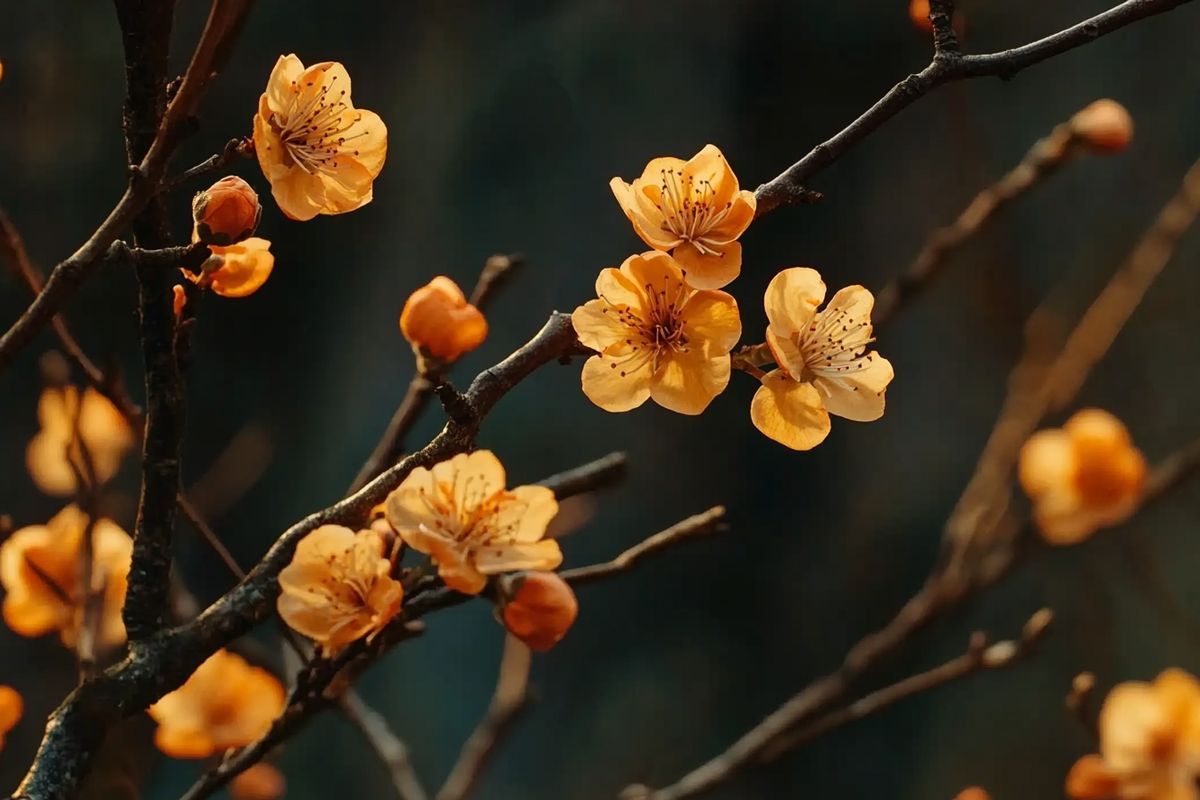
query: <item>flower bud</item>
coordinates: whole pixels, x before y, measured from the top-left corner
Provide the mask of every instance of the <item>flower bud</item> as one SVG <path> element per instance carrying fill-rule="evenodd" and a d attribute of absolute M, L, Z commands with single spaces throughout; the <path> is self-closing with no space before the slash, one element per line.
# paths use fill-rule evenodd
<path fill-rule="evenodd" d="M 4 737 L 17 723 L 23 714 L 24 704 L 22 696 L 14 689 L 8 686 L 0 685 L 0 748 L 3 747 Z"/>
<path fill-rule="evenodd" d="M 1120 779 L 1106 764 L 1100 755 L 1090 754 L 1082 757 L 1071 767 L 1065 782 L 1065 792 L 1068 797 L 1078 800 L 1099 800 L 1116 796 L 1120 788 Z"/>
<path fill-rule="evenodd" d="M 261 207 L 256 193 L 246 181 L 236 176 L 228 176 L 218 181 L 208 189 L 197 194 L 193 201 L 192 208 L 195 227 L 195 239 L 206 244 L 227 246 L 245 239 L 254 233 L 261 217 Z"/>
<path fill-rule="evenodd" d="M 1134 127 L 1132 119 L 1128 111 L 1119 103 L 1110 99 L 1102 99 L 1094 102 L 1074 115 L 1070 122 L 1071 128 L 1075 135 L 1081 139 L 1094 150 L 1104 152 L 1118 152 L 1123 150 L 1131 143 Z"/>
<path fill-rule="evenodd" d="M 263 761 L 252 766 L 233 779 L 229 786 L 230 796 L 236 800 L 278 800 L 284 796 L 286 789 L 286 783 L 282 773 L 275 767 Z"/>
<path fill-rule="evenodd" d="M 478 347 L 485 339 L 489 328 L 483 314 L 469 303 L 459 287 L 449 277 L 439 276 L 412 294 L 405 303 L 400 318 L 400 328 L 406 339 L 416 347 L 439 359 L 449 362 Z"/>
<path fill-rule="evenodd" d="M 507 630 L 535 651 L 547 651 L 560 641 L 575 621 L 578 613 L 578 602 L 570 586 L 557 573 L 542 571 L 531 571 L 503 576 L 500 581 L 501 603 L 500 616 Z"/>
<path fill-rule="evenodd" d="M 955 798 L 955 800 L 991 800 L 990 794 L 983 789 L 977 786 L 972 786 L 961 791 Z"/>
<path fill-rule="evenodd" d="M 909 14 L 911 22 L 916 29 L 925 33 L 932 34 L 933 29 L 931 21 L 929 17 L 930 11 L 930 5 L 929 0 L 911 0 L 909 6 Z"/>

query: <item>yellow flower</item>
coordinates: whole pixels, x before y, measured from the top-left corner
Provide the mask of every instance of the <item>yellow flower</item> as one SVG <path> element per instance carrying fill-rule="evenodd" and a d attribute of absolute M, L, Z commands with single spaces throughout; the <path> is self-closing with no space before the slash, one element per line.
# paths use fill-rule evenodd
<path fill-rule="evenodd" d="M 619 204 L 644 242 L 655 250 L 670 251 L 687 273 L 688 282 L 696 288 L 715 289 L 723 287 L 739 275 L 742 258 L 741 245 L 737 240 L 754 218 L 757 200 L 752 192 L 740 190 L 736 177 L 718 148 L 710 143 L 688 161 L 672 157 L 655 158 L 648 163 L 641 177 L 629 184 L 618 177 L 611 180 L 610 186 Z"/>
<path fill-rule="evenodd" d="M 754 425 L 767 436 L 795 450 L 808 450 L 824 441 L 830 429 L 830 414 L 857 421 L 874 421 L 884 414 L 885 392 L 894 375 L 891 364 L 877 353 L 868 352 L 873 330 L 870 318 L 875 298 L 862 286 L 849 286 L 837 292 L 822 311 L 817 311 L 827 292 L 818 272 L 808 268 L 789 268 L 776 275 L 766 290 L 765 307 L 769 322 L 766 340 L 779 368 L 767 373 L 750 406 Z"/>
<path fill-rule="evenodd" d="M 1099 528 L 1118 524 L 1130 516 L 1140 499 L 1146 472 L 1146 460 L 1133 445 L 1128 432 L 1117 418 L 1099 409 L 1084 409 L 1075 414 L 1062 428 L 1039 431 L 1026 442 L 1020 454 L 1018 478 L 1033 504 L 1035 519 L 1044 538 L 1054 544 L 1066 545 L 1083 541 Z"/>
<path fill-rule="evenodd" d="M 539 652 L 549 650 L 562 639 L 573 624 L 578 614 L 578 602 L 573 590 L 562 578 L 553 572 L 532 571 L 517 574 L 508 579 L 501 579 L 501 619 L 506 629 L 532 649 Z"/>
<path fill-rule="evenodd" d="M 249 664 L 239 656 L 221 649 L 205 661 L 180 688 L 166 695 L 147 710 L 158 725 L 155 736 L 156 746 L 167 755 L 183 759 L 202 759 L 230 748 L 248 745 L 266 733 L 272 722 L 284 710 L 285 698 L 283 686 L 271 673 Z"/>
<path fill-rule="evenodd" d="M 1072 132 L 1079 137 L 1093 150 L 1103 153 L 1111 153 L 1123 151 L 1131 143 L 1134 132 L 1134 123 L 1127 109 L 1115 100 L 1105 98 L 1095 101 L 1074 115 L 1070 121 Z"/>
<path fill-rule="evenodd" d="M 1072 769 L 1067 780 L 1067 794 L 1078 800 L 1102 800 L 1107 797 L 1128 800 L 1197 800 L 1200 796 L 1195 783 L 1200 770 L 1200 682 L 1182 670 L 1170 669 L 1159 675 L 1153 683 L 1129 682 L 1118 685 L 1107 696 L 1100 713 L 1100 756 L 1084 756 Z"/>
<path fill-rule="evenodd" d="M 80 555 L 88 522 L 88 516 L 74 504 L 63 509 L 45 525 L 30 526 L 18 530 L 0 546 L 0 581 L 6 591 L 2 609 L 5 622 L 18 634 L 33 637 L 57 630 L 68 647 L 74 646 L 82 619 L 87 592 L 81 584 Z M 98 519 L 93 526 L 94 558 L 92 566 L 93 587 L 104 588 L 96 640 L 104 647 L 119 645 L 126 638 L 121 611 L 125 596 L 133 542 L 125 531 L 108 519 Z"/>
<path fill-rule="evenodd" d="M 210 288 L 218 295 L 231 298 L 245 297 L 257 291 L 269 278 L 274 266 L 274 257 L 270 250 L 270 241 L 253 237 L 228 246 L 209 245 L 211 255 L 204 263 L 200 274 L 192 273 L 186 269 L 181 271 L 188 280 L 204 288 Z M 178 307 L 182 312 L 182 303 Z"/>
<path fill-rule="evenodd" d="M 4 738 L 7 734 L 19 721 L 23 713 L 23 699 L 19 692 L 8 686 L 0 685 L 0 750 L 3 750 Z"/>
<path fill-rule="evenodd" d="M 73 495 L 78 489 L 75 469 L 87 476 L 80 447 L 80 439 L 86 448 L 98 481 L 102 483 L 113 477 L 119 468 L 122 458 L 134 442 L 134 434 L 128 422 L 108 399 L 90 387 L 84 391 L 81 402 L 78 390 L 72 385 L 60 388 L 47 388 L 40 396 L 37 413 L 42 428 L 29 444 L 26 453 L 26 464 L 33 481 L 42 491 L 55 496 Z M 76 417 L 78 420 L 78 439 L 75 434 Z"/>
<path fill-rule="evenodd" d="M 393 565 L 383 536 L 372 530 L 355 531 L 336 525 L 323 525 L 300 541 L 290 564 L 280 572 L 278 580 L 282 591 L 276 603 L 280 616 L 291 628 L 317 642 L 326 654 L 332 654 L 354 640 L 378 633 L 400 610 L 403 598 L 403 586 L 391 577 Z"/>
<path fill-rule="evenodd" d="M 466 594 L 478 594 L 486 586 L 487 576 L 506 572 L 555 569 L 563 560 L 558 542 L 543 539 L 547 526 L 558 510 L 553 491 L 541 486 L 522 486 L 506 490 L 505 470 L 492 451 L 479 450 L 469 454 L 461 454 L 435 465 L 432 469 L 416 468 L 387 499 L 387 519 L 408 546 L 437 560 L 439 574 L 447 586 Z"/>
<path fill-rule="evenodd" d="M 727 292 L 695 289 L 686 283 L 681 268 L 671 256 L 654 251 L 629 257 L 620 267 L 602 270 L 595 285 L 599 297 L 574 310 L 572 322 L 581 343 L 599 353 L 586 361 L 582 373 L 583 392 L 599 407 L 616 413 L 636 408 L 650 398 L 663 407 L 683 414 L 700 414 L 728 384 L 730 375 L 730 351 L 741 335 L 741 324 L 736 301 Z"/>
<path fill-rule="evenodd" d="M 259 163 L 281 210 L 291 219 L 308 220 L 319 214 L 338 214 L 352 211 L 372 201 L 373 183 L 384 165 L 387 143 L 387 128 L 376 113 L 352 106 L 350 76 L 339 62 L 323 62 L 307 68 L 295 55 L 280 56 L 271 74 L 254 120 L 254 141 Z"/>
<path fill-rule="evenodd" d="M 240 774 L 231 781 L 229 791 L 233 800 L 278 800 L 284 796 L 286 791 L 286 782 L 283 775 L 276 767 L 264 762 L 259 762 Z"/>
<path fill-rule="evenodd" d="M 475 349 L 486 339 L 488 328 L 486 318 L 474 305 L 470 304 L 458 285 L 448 277 L 438 275 L 430 283 L 415 291 L 404 304 L 399 322 L 403 335 L 414 346 L 443 361 L 450 362 Z"/>

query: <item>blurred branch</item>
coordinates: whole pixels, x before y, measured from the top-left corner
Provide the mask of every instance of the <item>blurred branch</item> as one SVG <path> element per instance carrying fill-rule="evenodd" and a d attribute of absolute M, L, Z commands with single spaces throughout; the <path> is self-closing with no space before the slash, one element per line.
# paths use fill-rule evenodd
<path fill-rule="evenodd" d="M 950 257 L 985 226 L 998 212 L 1033 188 L 1084 149 L 1074 126 L 1067 121 L 1055 127 L 1050 134 L 1033 145 L 1015 168 L 978 194 L 952 223 L 933 232 L 908 268 L 878 293 L 872 319 L 877 326 L 883 324 L 936 280 Z"/>
<path fill-rule="evenodd" d="M 90 359 L 71 331 L 63 314 L 56 314 L 51 319 L 50 324 L 66 356 L 84 377 L 87 383 L 109 399 L 137 430 L 142 428 L 141 410 L 128 394 L 121 381 L 114 376 L 108 376 Z M 0 207 L 0 251 L 35 297 L 42 289 L 45 283 L 44 277 L 29 257 L 23 239 L 4 209 Z"/>
<path fill-rule="evenodd" d="M 528 683 L 532 659 L 529 648 L 510 634 L 505 640 L 496 686 L 485 716 L 464 744 L 445 782 L 436 796 L 436 800 L 463 800 L 471 794 L 492 755 L 518 721 L 530 702 Z"/>
<path fill-rule="evenodd" d="M 454 363 L 439 363 L 432 369 L 420 368 L 411 380 L 405 395 L 380 440 L 356 476 L 347 493 L 351 495 L 400 458 L 404 449 L 404 440 L 417 422 L 443 380 L 442 371 Z M 523 263 L 523 256 L 496 254 L 487 259 L 469 301 L 482 311 L 490 300 L 495 290 L 499 288 L 515 268 Z"/>
<path fill-rule="evenodd" d="M 647 556 L 689 539 L 720 531 L 725 514 L 725 507 L 717 506 L 685 519 L 626 550 L 609 562 L 562 571 L 560 575 L 564 580 L 577 585 L 608 577 L 626 571 Z"/>
<path fill-rule="evenodd" d="M 989 76 L 1008 79 L 1027 67 L 1090 42 L 1136 21 L 1168 11 L 1184 4 L 1190 0 L 1127 0 L 1110 9 L 1062 31 L 1022 46 L 993 53 L 974 55 L 960 53 L 955 49 L 952 30 L 945 25 L 931 64 L 897 84 L 852 123 L 810 152 L 779 175 L 756 189 L 757 206 L 756 215 L 761 216 L 782 205 L 806 201 L 812 192 L 804 187 L 804 182 L 823 168 L 837 160 L 855 145 L 901 111 L 940 85 L 965 79 Z M 931 2 L 931 18 L 936 32 L 954 6 L 946 0 Z"/>
<path fill-rule="evenodd" d="M 1016 540 L 1031 533 L 1029 522 L 1018 519 L 1009 506 L 1011 474 L 1020 448 L 1054 401 L 1062 405 L 1073 399 L 1092 365 L 1102 356 L 1167 260 L 1180 236 L 1200 210 L 1200 162 L 1186 174 L 1181 190 L 1170 200 L 1148 232 L 1081 319 L 1056 358 L 1043 374 L 1025 357 L 1014 372 L 1010 392 L 972 478 L 946 524 L 943 556 L 923 585 L 884 627 L 862 638 L 849 650 L 839 669 L 810 683 L 719 755 L 684 776 L 672 786 L 647 796 L 662 800 L 699 795 L 762 758 L 766 744 L 803 725 L 842 700 L 855 681 L 910 640 L 917 631 L 979 589 L 995 582 L 1013 566 L 1018 555 Z M 1150 474 L 1140 508 L 1152 503 L 1200 470 L 1199 440 L 1165 459 Z"/>
<path fill-rule="evenodd" d="M 44 286 L 31 304 L 0 338 L 0 372 L 8 367 L 18 354 L 57 313 L 83 282 L 93 274 L 108 248 L 134 220 L 155 195 L 171 155 L 186 132 L 208 83 L 221 71 L 240 27 L 252 4 L 252 0 L 212 0 L 209 17 L 179 88 L 163 115 L 144 157 L 130 171 L 130 181 L 123 194 L 107 217 L 86 241 L 71 255 L 53 268 Z M 148 9 L 174 5 L 146 0 L 142 5 Z M 130 7 L 134 15 L 141 10 Z"/>
<path fill-rule="evenodd" d="M 747 733 L 742 741 L 764 761 L 770 761 L 833 730 L 884 710 L 901 701 L 977 673 L 1006 668 L 1030 653 L 1053 618 L 1049 609 L 1041 609 L 1028 620 L 1019 639 L 1002 641 L 989 645 L 985 634 L 978 632 L 972 635 L 965 653 L 938 666 L 866 695 L 844 707 L 831 712 L 798 730 L 788 730 L 764 723 Z M 630 786 L 621 793 L 622 800 L 680 800 L 698 795 L 730 778 L 746 764 L 734 751 L 728 751 L 677 783 L 658 791 L 642 785 Z"/>
<path fill-rule="evenodd" d="M 339 706 L 344 715 L 356 726 L 375 754 L 387 769 L 397 796 L 403 800 L 425 800 L 426 795 L 417 778 L 410 759 L 408 749 L 404 742 L 392 732 L 385 718 L 365 703 L 355 691 L 349 690 L 340 698 Z"/>
<path fill-rule="evenodd" d="M 627 455 L 623 452 L 614 452 L 593 461 L 544 479 L 537 484 L 551 489 L 555 494 L 556 498 L 561 499 L 585 493 L 614 484 L 623 478 L 627 469 Z"/>

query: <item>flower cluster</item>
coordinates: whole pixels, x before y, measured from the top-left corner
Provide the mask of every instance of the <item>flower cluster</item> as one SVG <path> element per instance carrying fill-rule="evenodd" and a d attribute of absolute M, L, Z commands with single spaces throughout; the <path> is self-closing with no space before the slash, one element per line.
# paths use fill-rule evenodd
<path fill-rule="evenodd" d="M 1200 682 L 1182 670 L 1170 669 L 1159 675 L 1152 683 L 1128 682 L 1116 686 L 1105 699 L 1099 716 L 1100 753 L 1085 756 L 1075 763 L 1066 780 L 1066 795 L 1077 800 L 1195 800 L 1200 797 L 1195 783 L 1200 776 Z"/>
<path fill-rule="evenodd" d="M 743 253 L 738 239 L 755 217 L 755 195 L 739 188 L 737 178 L 718 148 L 709 144 L 692 159 L 656 158 L 632 184 L 614 177 L 610 187 L 638 236 L 655 250 L 628 258 L 619 268 L 603 269 L 596 283 L 597 298 L 577 308 L 571 318 L 581 344 L 597 352 L 582 368 L 582 390 L 598 407 L 615 412 L 629 411 L 649 400 L 682 414 L 700 414 L 728 384 L 734 366 L 758 378 L 761 384 L 751 404 L 752 422 L 767 436 L 793 449 L 808 450 L 823 441 L 830 429 L 829 414 L 860 421 L 877 420 L 884 412 L 884 393 L 894 374 L 889 361 L 868 350 L 872 341 L 872 294 L 859 285 L 838 291 L 824 310 L 817 311 L 827 291 L 817 271 L 806 268 L 785 269 L 771 281 L 764 299 L 769 322 L 765 345 L 744 348 L 735 358 L 730 354 L 743 333 L 737 302 L 722 288 L 739 275 Z M 761 367 L 773 362 L 777 368 L 764 372 Z"/>
<path fill-rule="evenodd" d="M 1140 499 L 1146 472 L 1146 462 L 1140 451 L 1134 446 L 1127 430 L 1116 417 L 1098 408 L 1078 411 L 1061 429 L 1040 430 L 1026 442 L 1020 454 L 1018 479 L 1032 501 L 1035 520 L 1043 537 L 1052 544 L 1067 545 L 1083 541 L 1098 529 L 1123 522 L 1134 511 Z"/>

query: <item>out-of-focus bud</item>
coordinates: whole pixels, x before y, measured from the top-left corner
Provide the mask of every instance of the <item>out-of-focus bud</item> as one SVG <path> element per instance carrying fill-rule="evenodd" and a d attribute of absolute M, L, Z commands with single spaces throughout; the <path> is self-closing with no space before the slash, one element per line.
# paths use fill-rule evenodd
<path fill-rule="evenodd" d="M 261 217 L 261 206 L 256 193 L 246 181 L 236 176 L 228 176 L 216 182 L 208 189 L 196 194 L 192 206 L 196 240 L 211 245 L 227 246 L 245 239 L 254 233 Z"/>
<path fill-rule="evenodd" d="M 172 287 L 173 298 L 172 296 L 172 308 L 174 316 L 177 320 L 181 318 L 186 304 L 186 293 L 182 285 L 176 284 Z"/>
<path fill-rule="evenodd" d="M 453 361 L 482 344 L 487 335 L 488 327 L 485 317 L 477 308 L 469 303 L 460 288 L 449 277 L 439 276 L 410 295 L 403 308 L 399 324 L 404 337 L 417 348 L 443 361 Z"/>
<path fill-rule="evenodd" d="M 1119 103 L 1111 99 L 1101 99 L 1094 102 L 1074 115 L 1070 122 L 1072 132 L 1094 150 L 1105 152 L 1120 152 L 1129 145 L 1133 137 L 1134 125 L 1129 112 Z"/>
<path fill-rule="evenodd" d="M 1106 764 L 1100 755 L 1090 754 L 1082 757 L 1071 767 L 1065 782 L 1065 794 L 1075 800 L 1100 800 L 1117 796 L 1120 786 L 1120 780 Z"/>
<path fill-rule="evenodd" d="M 955 800 L 991 800 L 990 794 L 982 788 L 977 787 L 969 787 L 963 790 L 956 796 Z"/>
<path fill-rule="evenodd" d="M 560 641 L 575 621 L 578 613 L 578 603 L 572 588 L 554 572 L 530 571 L 502 576 L 499 581 L 501 600 L 500 616 L 507 630 L 534 651 L 547 651 Z"/>
<path fill-rule="evenodd" d="M 286 789 L 286 783 L 282 773 L 275 767 L 263 761 L 252 766 L 234 778 L 230 784 L 230 796 L 236 800 L 278 800 L 284 796 Z"/>
<path fill-rule="evenodd" d="M 909 13 L 910 19 L 914 27 L 918 30 L 932 35 L 933 29 L 929 16 L 930 12 L 930 5 L 929 0 L 911 0 L 909 7 Z"/>
<path fill-rule="evenodd" d="M 14 689 L 8 686 L 0 685 L 0 749 L 3 749 L 4 737 L 17 723 L 23 714 L 24 706 L 22 696 Z"/>

